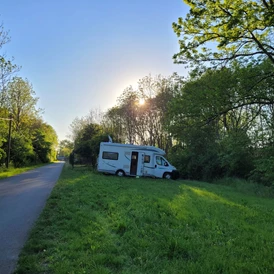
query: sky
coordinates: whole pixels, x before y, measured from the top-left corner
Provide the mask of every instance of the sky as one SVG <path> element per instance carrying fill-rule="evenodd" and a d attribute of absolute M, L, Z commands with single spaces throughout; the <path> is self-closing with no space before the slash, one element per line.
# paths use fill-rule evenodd
<path fill-rule="evenodd" d="M 159 75 L 168 76 L 175 72 L 181 75 L 186 75 L 186 71 L 182 65 L 173 64 L 172 56 L 179 51 L 178 39 L 172 28 L 172 22 L 177 22 L 178 17 L 184 17 L 189 8 L 180 0 L 61 0 L 1 0 L 0 20 L 8 32 L 12 40 L 1 49 L 9 57 L 14 57 L 14 63 L 23 67 L 17 75 L 29 79 L 39 99 L 38 106 L 44 110 L 43 119 L 54 128 L 60 141 L 68 137 L 69 133 L 69 126 L 76 117 L 87 116 L 91 109 L 104 111 L 116 105 L 116 100 L 128 86 L 137 84 L 138 80 L 150 74 L 154 76 Z"/>

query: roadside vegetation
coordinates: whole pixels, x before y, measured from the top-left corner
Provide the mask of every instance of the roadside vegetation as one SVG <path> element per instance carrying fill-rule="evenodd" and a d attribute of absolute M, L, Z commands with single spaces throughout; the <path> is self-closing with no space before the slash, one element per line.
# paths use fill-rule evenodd
<path fill-rule="evenodd" d="M 37 105 L 39 99 L 36 94 L 30 81 L 19 76 L 20 66 L 14 64 L 14 60 L 9 60 L 3 48 L 10 40 L 9 33 L 4 28 L 3 24 L 0 22 L 0 176 L 4 176 L 1 171 L 4 164 L 8 168 L 10 164 L 15 168 L 20 168 L 32 165 L 34 166 L 41 163 L 47 163 L 56 160 L 56 155 L 58 140 L 57 135 L 52 126 L 43 121 L 41 115 L 43 110 L 39 109 Z"/>
<path fill-rule="evenodd" d="M 16 273 L 183 273 L 273 273 L 274 269 L 273 257 L 274 239 L 273 229 L 274 221 L 273 195 L 268 188 L 258 185 L 248 190 L 235 188 L 231 183 L 223 182 L 219 185 L 193 181 L 176 181 L 108 176 L 90 171 L 86 167 L 77 166 L 73 169 L 66 165 L 57 184 L 52 193 L 43 212 L 37 222 L 20 256 Z"/>
<path fill-rule="evenodd" d="M 20 174 L 27 171 L 31 170 L 38 167 L 42 166 L 42 164 L 38 165 L 35 165 L 27 167 L 19 168 L 17 168 L 9 167 L 9 169 L 5 168 L 0 168 L 0 179 L 2 179 L 10 177 L 15 175 Z M 1 184 L 1 180 L 0 182 Z"/>

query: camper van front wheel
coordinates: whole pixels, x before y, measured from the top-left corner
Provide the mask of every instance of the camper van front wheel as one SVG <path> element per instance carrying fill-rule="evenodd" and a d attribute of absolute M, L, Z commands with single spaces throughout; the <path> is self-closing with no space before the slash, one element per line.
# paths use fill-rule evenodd
<path fill-rule="evenodd" d="M 165 174 L 164 172 L 163 178 L 167 179 L 171 179 L 172 175 L 171 177 L 171 173 L 167 172 Z"/>
<path fill-rule="evenodd" d="M 118 170 L 116 173 L 117 176 L 121 177 L 125 176 L 125 174 L 123 170 Z"/>

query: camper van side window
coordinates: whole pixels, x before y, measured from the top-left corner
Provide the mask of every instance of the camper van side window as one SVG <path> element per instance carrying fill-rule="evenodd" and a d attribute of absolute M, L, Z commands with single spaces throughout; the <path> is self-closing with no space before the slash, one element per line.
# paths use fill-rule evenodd
<path fill-rule="evenodd" d="M 102 157 L 103 159 L 114 160 L 118 160 L 118 153 L 114 152 L 105 152 L 104 150 Z"/>
<path fill-rule="evenodd" d="M 149 155 L 145 155 L 144 158 L 144 163 L 150 163 L 150 156 Z"/>

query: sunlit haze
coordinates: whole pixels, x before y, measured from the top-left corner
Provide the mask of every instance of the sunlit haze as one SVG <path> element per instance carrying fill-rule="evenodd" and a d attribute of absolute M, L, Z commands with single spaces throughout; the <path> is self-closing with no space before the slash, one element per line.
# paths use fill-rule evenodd
<path fill-rule="evenodd" d="M 144 105 L 145 103 L 145 101 L 142 97 L 139 101 L 140 106 L 141 105 Z"/>
<path fill-rule="evenodd" d="M 4 46 L 3 49 L 8 57 L 14 56 L 14 63 L 23 67 L 18 75 L 27 78 L 32 83 L 39 100 L 39 107 L 44 109 L 43 119 L 56 130 L 60 141 L 69 134 L 69 126 L 75 117 L 81 117 L 87 115 L 91 109 L 99 109 L 103 112 L 116 104 L 116 100 L 126 87 L 137 84 L 138 80 L 150 74 L 153 76 L 159 73 L 166 77 L 176 71 L 180 75 L 184 75 L 185 71 L 182 66 L 173 64 L 172 55 L 178 52 L 178 39 L 172 29 L 172 22 L 177 21 L 178 17 L 186 15 L 187 7 L 181 0 L 142 0 L 136 1 L 122 0 L 114 1 L 108 0 L 104 1 L 84 0 L 75 1 L 53 0 L 46 1 L 28 0 L 2 0 L 0 20 L 4 23 L 4 28 L 10 31 L 11 42 Z"/>

